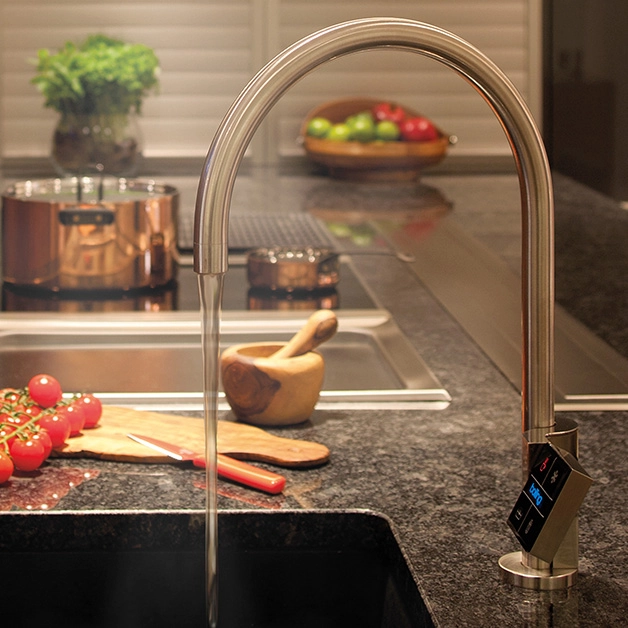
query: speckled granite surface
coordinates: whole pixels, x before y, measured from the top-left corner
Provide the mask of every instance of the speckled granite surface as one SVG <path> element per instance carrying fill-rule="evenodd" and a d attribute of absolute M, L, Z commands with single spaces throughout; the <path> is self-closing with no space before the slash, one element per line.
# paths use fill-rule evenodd
<path fill-rule="evenodd" d="M 332 450 L 330 463 L 313 470 L 285 470 L 288 484 L 284 495 L 270 497 L 220 481 L 220 509 L 372 509 L 390 516 L 435 621 L 439 627 L 624 626 L 628 615 L 628 553 L 625 540 L 628 508 L 626 485 L 628 470 L 626 412 L 585 413 L 577 417 L 581 427 L 581 461 L 596 480 L 580 512 L 581 576 L 578 585 L 567 593 L 543 594 L 526 592 L 500 584 L 497 562 L 500 556 L 518 548 L 505 522 L 520 488 L 520 406 L 518 393 L 398 259 L 392 256 L 362 256 L 354 258 L 356 267 L 452 396 L 452 404 L 443 411 L 316 411 L 308 423 L 279 431 L 281 435 L 321 441 Z M 57 511 L 195 509 L 204 508 L 204 492 L 194 485 L 203 473 L 171 465 L 144 466 L 93 461 L 53 461 L 52 466 L 98 469 L 98 477 L 82 483 L 59 502 Z M 514 263 L 517 257 L 518 189 L 514 177 L 446 177 L 426 179 L 452 201 L 456 219 L 473 225 L 472 231 Z M 593 253 L 618 237 L 619 227 L 599 232 L 600 221 L 586 215 L 597 211 L 597 203 L 587 204 L 583 190 L 561 179 L 556 186 L 566 205 L 581 200 L 576 219 L 557 209 L 557 224 L 565 223 L 575 231 L 592 228 Z M 338 183 L 297 178 L 293 187 L 287 179 L 275 190 L 280 204 L 282 192 L 301 203 L 313 184 L 341 188 Z M 11 513 L 0 513 L 0 530 L 6 544 L 28 533 L 28 523 L 10 524 Z M 619 225 L 625 225 L 625 217 L 600 200 L 600 217 L 610 212 Z M 625 273 L 614 287 L 615 294 L 627 295 Z M 593 289 L 601 284 L 593 277 L 585 294 L 591 310 Z M 621 330 L 604 332 L 621 344 Z M 558 273 L 572 271 L 566 260 Z M 583 273 L 593 265 L 589 262 L 576 270 Z M 566 232 L 558 242 L 572 241 Z"/>

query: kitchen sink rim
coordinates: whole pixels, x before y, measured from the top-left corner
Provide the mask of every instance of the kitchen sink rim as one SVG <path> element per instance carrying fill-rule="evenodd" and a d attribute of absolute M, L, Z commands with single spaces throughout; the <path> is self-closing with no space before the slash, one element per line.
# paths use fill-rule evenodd
<path fill-rule="evenodd" d="M 390 371 L 392 380 L 400 383 L 381 387 L 339 386 L 322 392 L 318 408 L 351 409 L 420 409 L 441 410 L 449 406 L 450 396 L 398 326 L 389 312 L 384 309 L 338 311 L 339 338 L 353 334 L 372 347 L 374 357 Z M 171 349 L 200 347 L 201 326 L 199 313 L 186 312 L 141 313 L 56 313 L 0 314 L 0 352 L 23 351 L 18 339 L 54 337 L 70 341 L 66 349 L 103 348 L 115 351 L 116 344 L 98 342 L 99 338 L 119 338 L 122 344 L 127 337 L 131 347 L 133 338 L 143 339 L 142 349 L 157 349 L 162 346 Z M 238 334 L 248 334 L 254 340 L 263 340 L 265 334 L 293 333 L 302 327 L 311 313 L 230 311 L 223 313 L 221 324 L 221 339 L 236 338 Z M 141 409 L 162 410 L 199 411 L 203 409 L 203 391 L 180 390 L 129 390 L 93 390 L 94 394 L 102 393 L 103 402 Z M 81 335 L 94 339 L 93 343 L 80 344 Z M 228 409 L 222 393 L 221 409 Z M 192 335 L 196 342 L 189 342 Z M 333 346 L 334 338 L 328 345 Z"/>

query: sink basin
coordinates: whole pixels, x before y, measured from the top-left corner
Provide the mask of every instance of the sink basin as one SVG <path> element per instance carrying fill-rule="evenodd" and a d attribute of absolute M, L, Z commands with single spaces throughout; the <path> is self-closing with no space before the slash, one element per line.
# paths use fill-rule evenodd
<path fill-rule="evenodd" d="M 0 549 L 5 570 L 12 576 L 5 579 L 2 590 L 4 599 L 12 601 L 3 608 L 3 620 L 12 625 L 61 625 L 68 627 L 205 626 L 204 512 L 82 513 L 0 513 Z M 366 511 L 289 511 L 275 512 L 227 511 L 219 513 L 219 624 L 221 628 L 264 627 L 334 628 L 347 626 L 413 628 L 434 625 L 386 517 Z"/>
<path fill-rule="evenodd" d="M 46 372 L 55 375 L 66 391 L 94 391 L 105 403 L 155 409 L 202 410 L 202 367 L 199 313 L 175 312 L 171 313 L 68 315 L 0 314 L 0 367 L 4 386 L 21 387 L 37 372 Z M 338 312 L 339 331 L 331 340 L 320 347 L 327 368 L 319 408 L 331 403 L 335 407 L 384 407 L 441 409 L 448 406 L 450 397 L 385 309 Z M 308 314 L 239 311 L 223 313 L 221 325 L 221 347 L 248 342 L 288 340 L 304 323 Z M 224 398 L 220 409 L 229 409 Z"/>

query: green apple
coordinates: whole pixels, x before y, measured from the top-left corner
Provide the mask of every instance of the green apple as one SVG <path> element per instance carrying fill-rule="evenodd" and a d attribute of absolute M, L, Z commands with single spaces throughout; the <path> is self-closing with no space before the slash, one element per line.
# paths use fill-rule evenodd
<path fill-rule="evenodd" d="M 325 137 L 327 139 L 333 141 L 347 141 L 351 139 L 351 130 L 348 124 L 342 123 L 339 123 L 332 125 Z"/>
<path fill-rule="evenodd" d="M 375 123 L 371 114 L 367 112 L 358 114 L 349 118 L 347 122 L 351 130 L 351 139 L 362 142 L 368 142 L 375 139 Z"/>
<path fill-rule="evenodd" d="M 399 125 L 392 121 L 388 120 L 382 120 L 376 124 L 375 132 L 376 138 L 381 140 L 388 141 L 394 141 L 400 138 L 400 130 Z"/>
<path fill-rule="evenodd" d="M 322 117 L 314 117 L 308 122 L 307 129 L 307 135 L 310 136 L 320 138 L 324 138 L 332 127 L 331 121 L 326 118 Z"/>

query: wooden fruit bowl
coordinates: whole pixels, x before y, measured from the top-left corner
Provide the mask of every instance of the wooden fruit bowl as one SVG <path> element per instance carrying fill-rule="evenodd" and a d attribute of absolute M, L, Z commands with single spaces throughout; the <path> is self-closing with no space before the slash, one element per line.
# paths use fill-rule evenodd
<path fill-rule="evenodd" d="M 439 139 L 427 142 L 387 141 L 361 142 L 357 141 L 339 142 L 307 136 L 307 127 L 310 120 L 315 117 L 325 117 L 333 123 L 342 122 L 349 116 L 371 108 L 382 101 L 367 98 L 345 99 L 322 104 L 310 112 L 302 124 L 300 132 L 306 154 L 312 161 L 325 167 L 331 176 L 338 178 L 369 181 L 415 180 L 424 168 L 435 165 L 445 158 L 448 146 L 452 143 L 452 139 L 438 128 Z M 419 114 L 405 107 L 407 114 L 414 116 Z"/>

